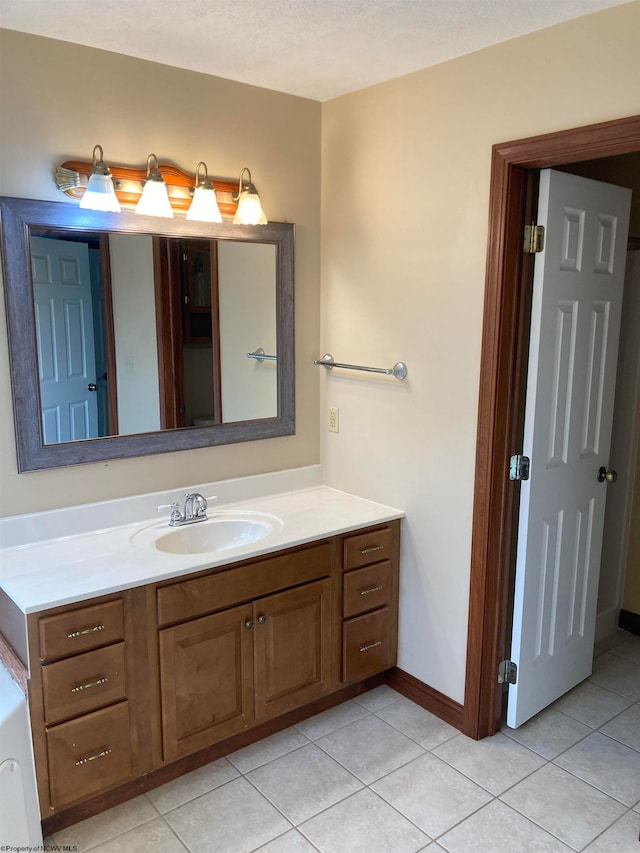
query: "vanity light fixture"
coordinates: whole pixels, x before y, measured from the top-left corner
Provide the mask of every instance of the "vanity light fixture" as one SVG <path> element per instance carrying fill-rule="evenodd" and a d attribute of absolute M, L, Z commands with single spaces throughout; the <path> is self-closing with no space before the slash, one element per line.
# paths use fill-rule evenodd
<path fill-rule="evenodd" d="M 169 199 L 165 181 L 158 167 L 158 159 L 152 152 L 147 159 L 147 175 L 142 194 L 135 208 L 136 214 L 168 218 L 173 218 L 173 211 Z"/>
<path fill-rule="evenodd" d="M 115 193 L 111 172 L 104 162 L 102 145 L 97 144 L 93 150 L 93 156 L 92 171 L 88 181 L 88 185 L 80 202 L 80 208 L 102 211 L 115 212 L 120 212 L 121 208 Z"/>
<path fill-rule="evenodd" d="M 151 189 L 146 189 L 147 194 L 159 189 L 163 193 L 163 180 L 171 209 L 176 213 L 186 214 L 194 200 L 194 171 L 186 172 L 174 164 L 158 163 L 154 155 L 150 155 L 154 168 L 110 164 L 109 169 L 117 200 L 122 207 L 135 208 L 144 192 L 143 188 L 155 184 Z M 102 147 L 94 151 L 94 160 L 68 160 L 55 168 L 54 180 L 59 190 L 78 203 L 86 193 L 95 166 L 101 168 Z M 198 164 L 195 185 L 207 187 L 205 195 L 210 197 L 209 182 L 215 193 L 217 205 L 221 216 L 232 218 L 236 212 L 238 196 L 238 180 L 212 177 L 208 173 L 205 165 Z M 158 215 L 152 209 L 148 215 Z M 157 173 L 155 182 L 150 179 Z M 205 173 L 203 178 L 201 171 L 203 167 Z"/>
<path fill-rule="evenodd" d="M 209 178 L 206 164 L 202 161 L 197 164 L 195 171 L 195 188 L 192 201 L 186 216 L 186 220 L 221 223 L 222 217 L 218 205 L 215 190 L 211 178 Z M 199 179 L 198 175 L 201 167 L 204 169 L 204 176 Z"/>
<path fill-rule="evenodd" d="M 233 220 L 234 224 L 263 225 L 267 224 L 267 218 L 262 208 L 259 196 L 253 183 L 252 183 L 250 170 L 245 166 L 241 171 L 239 180 L 238 193 L 233 197 L 235 202 L 237 199 L 237 208 Z M 243 182 L 243 176 L 246 171 L 248 178 Z"/>

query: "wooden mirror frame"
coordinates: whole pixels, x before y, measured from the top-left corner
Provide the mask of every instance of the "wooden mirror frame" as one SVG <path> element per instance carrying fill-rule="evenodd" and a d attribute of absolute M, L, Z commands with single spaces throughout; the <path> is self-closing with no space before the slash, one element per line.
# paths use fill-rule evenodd
<path fill-rule="evenodd" d="M 295 434 L 294 301 L 294 225 L 286 223 L 270 223 L 264 226 L 197 223 L 179 217 L 169 220 L 138 216 L 132 212 L 106 213 L 86 210 L 64 203 L 0 197 L 3 266 L 18 465 L 21 472 L 156 454 Z M 276 246 L 277 416 L 272 418 L 83 440 L 45 445 L 42 441 L 35 330 L 29 243 L 30 229 L 48 227 L 83 232 L 109 232 L 266 243 Z"/>

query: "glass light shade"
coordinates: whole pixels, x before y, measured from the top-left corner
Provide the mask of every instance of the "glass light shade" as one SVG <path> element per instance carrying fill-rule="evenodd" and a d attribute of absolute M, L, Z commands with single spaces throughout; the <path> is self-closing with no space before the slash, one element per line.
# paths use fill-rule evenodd
<path fill-rule="evenodd" d="M 115 212 L 120 212 L 121 208 L 115 193 L 112 179 L 109 174 L 102 174 L 94 172 L 89 179 L 87 187 L 79 205 L 80 208 L 102 211 Z"/>
<path fill-rule="evenodd" d="M 258 194 L 249 190 L 244 190 L 239 195 L 237 207 L 233 220 L 234 224 L 261 225 L 267 224 L 267 218 L 262 208 Z"/>
<path fill-rule="evenodd" d="M 136 206 L 135 211 L 136 214 L 167 218 L 173 218 L 173 211 L 170 204 L 166 187 L 164 181 L 151 178 L 145 182 L 142 194 Z"/>
<path fill-rule="evenodd" d="M 204 186 L 199 186 L 195 189 L 192 201 L 186 216 L 186 220 L 221 223 L 222 217 L 218 205 L 215 190 Z"/>

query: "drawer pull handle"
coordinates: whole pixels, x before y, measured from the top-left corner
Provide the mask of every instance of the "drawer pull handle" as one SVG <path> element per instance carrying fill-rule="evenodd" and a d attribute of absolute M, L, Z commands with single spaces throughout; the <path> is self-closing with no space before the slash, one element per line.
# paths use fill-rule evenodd
<path fill-rule="evenodd" d="M 359 649 L 360 652 L 365 652 L 378 646 L 382 645 L 382 641 L 378 640 L 377 641 L 373 641 L 362 646 Z"/>
<path fill-rule="evenodd" d="M 68 634 L 68 638 L 71 639 L 86 635 L 97 632 L 103 631 L 106 627 L 103 625 L 97 625 L 90 628 L 72 632 L 73 633 Z"/>
<path fill-rule="evenodd" d="M 82 766 L 90 762 L 100 758 L 108 756 L 112 753 L 112 748 L 105 747 L 102 751 L 93 755 L 77 760 L 75 763 L 76 766 Z"/>
<path fill-rule="evenodd" d="M 71 689 L 71 693 L 77 693 L 90 688 L 104 684 L 108 682 L 108 677 L 101 677 L 94 681 L 89 683 L 77 685 Z"/>
<path fill-rule="evenodd" d="M 361 550 L 361 554 L 365 555 L 374 552 L 382 550 L 384 550 L 384 546 L 382 545 L 373 545 L 365 548 Z"/>
<path fill-rule="evenodd" d="M 383 589 L 383 585 L 376 585 L 371 587 L 360 590 L 360 595 L 363 596 L 369 594 L 373 592 L 381 591 Z"/>
<path fill-rule="evenodd" d="M 245 625 L 246 629 L 251 630 L 254 626 L 254 621 L 252 620 L 247 620 L 245 623 Z"/>
<path fill-rule="evenodd" d="M 260 614 L 258 618 L 258 623 L 262 625 L 266 623 L 267 621 L 267 616 L 263 614 Z"/>

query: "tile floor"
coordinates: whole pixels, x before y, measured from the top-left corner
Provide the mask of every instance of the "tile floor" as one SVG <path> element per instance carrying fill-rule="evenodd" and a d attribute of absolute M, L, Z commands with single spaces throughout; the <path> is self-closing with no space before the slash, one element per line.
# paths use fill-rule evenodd
<path fill-rule="evenodd" d="M 516 853 L 585 851 L 596 853 L 640 853 L 640 638 L 621 631 L 596 647 L 593 676 L 518 730 L 505 730 L 480 742 L 471 740 L 385 685 L 104 813 L 56 833 L 48 843 L 96 853 L 310 853 L 414 853 L 418 851 L 461 853 Z"/>

